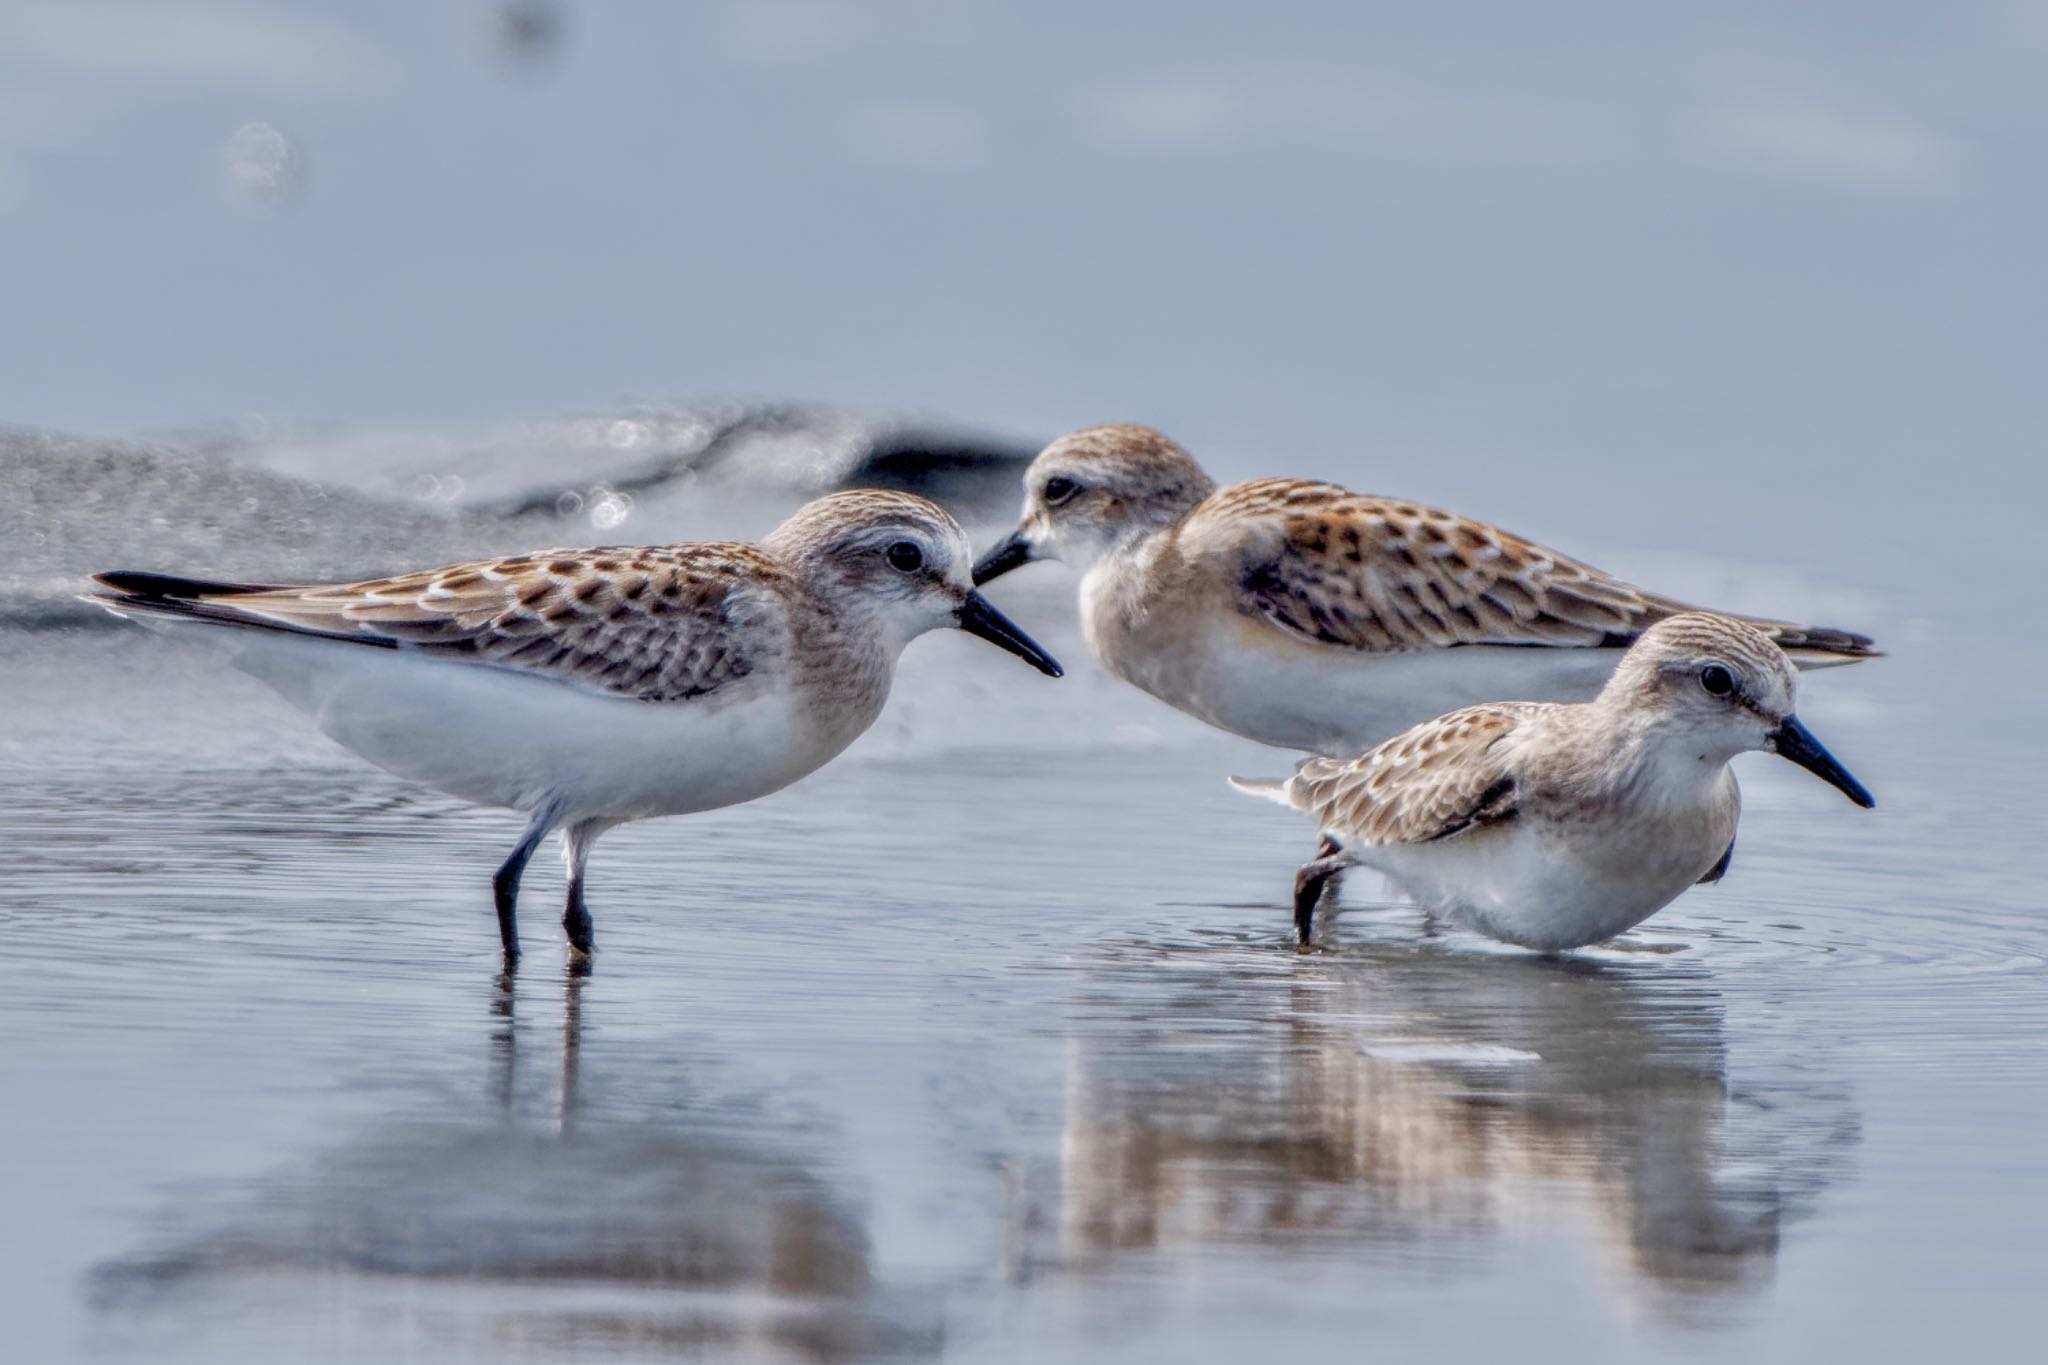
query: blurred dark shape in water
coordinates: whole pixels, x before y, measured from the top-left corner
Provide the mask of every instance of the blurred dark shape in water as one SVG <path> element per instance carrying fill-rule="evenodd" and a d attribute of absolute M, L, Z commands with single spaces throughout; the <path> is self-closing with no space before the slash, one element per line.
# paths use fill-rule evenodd
<path fill-rule="evenodd" d="M 971 521 L 1008 513 L 1031 446 L 929 421 L 798 406 L 734 404 L 639 406 L 602 414 L 461 426 L 302 428 L 253 417 L 230 429 L 181 433 L 151 442 L 81 437 L 29 430 L 0 431 L 0 542 L 11 551 L 0 567 L 0 623 L 30 627 L 103 623 L 111 619 L 72 600 L 89 573 L 121 566 L 276 581 L 366 577 L 476 556 L 569 545 L 751 537 L 808 497 L 843 487 L 881 485 L 925 493 Z"/>

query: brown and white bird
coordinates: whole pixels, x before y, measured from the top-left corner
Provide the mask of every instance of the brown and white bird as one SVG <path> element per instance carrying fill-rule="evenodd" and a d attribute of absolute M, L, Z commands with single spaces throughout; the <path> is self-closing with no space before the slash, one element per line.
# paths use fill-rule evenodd
<path fill-rule="evenodd" d="M 1794 716 L 1795 672 L 1789 658 L 1762 630 L 1731 618 L 1688 612 L 1660 620 L 1630 648 L 1597 699 L 1585 704 L 1498 702 L 1458 710 L 1413 728 L 1352 759 L 1310 758 L 1282 783 L 1232 779 L 1237 787 L 1312 815 L 1324 842 L 1295 878 L 1295 925 L 1308 943 L 1317 901 L 1329 879 L 1354 864 L 1379 870 L 1431 911 L 1498 940 L 1551 952 L 1609 939 L 1647 918 L 1697 882 L 1719 880 L 1731 858 L 1741 802 L 1729 760 L 1746 751 L 1774 752 L 1810 770 L 1867 809 L 1871 796 L 1815 739 Z"/>
<path fill-rule="evenodd" d="M 1155 429 L 1123 424 L 1085 428 L 1053 442 L 1029 466 L 1021 526 L 976 563 L 974 580 L 981 585 L 1034 559 L 1058 559 L 1081 574 L 1080 607 L 1086 642 L 1107 670 L 1177 708 L 1222 729 L 1278 747 L 1349 755 L 1448 708 L 1503 697 L 1580 701 L 1597 693 L 1627 646 L 1655 622 L 1690 608 L 1491 525 L 1411 503 L 1299 479 L 1263 479 L 1219 489 L 1185 450 Z M 1804 668 L 1849 663 L 1875 654 L 1869 637 L 1841 630 L 1759 620 L 1757 624 Z"/>
<path fill-rule="evenodd" d="M 913 638 L 939 627 L 959 628 L 994 643 L 1057 678 L 1061 667 L 971 587 L 971 547 L 954 518 L 922 497 L 865 489 L 824 497 L 802 508 L 759 544 L 724 542 L 550 551 L 355 583 L 289 586 L 212 582 L 140 572 L 103 573 L 90 599 L 116 613 L 176 628 L 209 627 L 241 668 L 271 684 L 340 744 L 388 771 L 473 803 L 527 812 L 527 830 L 493 881 L 504 954 L 517 958 L 516 893 L 525 864 L 549 833 L 562 830 L 570 883 L 564 925 L 573 952 L 588 954 L 593 934 L 582 882 L 593 840 L 620 822 L 729 806 L 774 792 L 824 765 L 871 725 L 885 704 L 898 656 Z"/>

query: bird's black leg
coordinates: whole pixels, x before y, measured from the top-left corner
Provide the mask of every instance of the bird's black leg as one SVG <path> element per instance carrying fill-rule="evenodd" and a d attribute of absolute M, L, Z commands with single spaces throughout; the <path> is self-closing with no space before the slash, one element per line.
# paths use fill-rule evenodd
<path fill-rule="evenodd" d="M 565 857 L 568 887 L 563 926 L 575 960 L 587 959 L 593 948 L 593 922 L 586 905 L 584 891 L 586 861 L 591 848 L 599 834 L 610 827 L 610 822 L 583 821 L 570 827 L 565 836 Z"/>
<path fill-rule="evenodd" d="M 1320 838 L 1316 856 L 1318 860 L 1336 859 L 1342 864 L 1324 879 L 1318 902 L 1325 901 L 1334 902 L 1340 891 L 1344 871 L 1353 864 L 1349 857 L 1339 857 L 1340 845 L 1334 836 L 1324 833 Z"/>
<path fill-rule="evenodd" d="M 584 900 L 583 877 L 580 870 L 571 874 L 568 884 L 567 900 L 563 920 L 563 926 L 572 950 L 579 955 L 588 955 L 593 948 L 592 920 Z"/>
<path fill-rule="evenodd" d="M 516 913 L 518 890 L 525 867 L 541 843 L 554 828 L 558 818 L 554 808 L 544 807 L 533 815 L 528 827 L 517 845 L 493 877 L 493 890 L 504 958 L 508 966 L 516 964 L 519 954 Z"/>
<path fill-rule="evenodd" d="M 1294 921 L 1300 943 L 1306 946 L 1311 941 L 1315 909 L 1329 882 L 1352 864 L 1351 857 L 1342 853 L 1336 840 L 1325 834 L 1318 848 L 1316 858 L 1299 869 L 1295 881 L 1294 904 Z"/>
<path fill-rule="evenodd" d="M 1717 883 L 1725 877 L 1732 862 L 1732 857 L 1735 850 L 1735 842 L 1733 838 L 1719 860 L 1703 875 L 1698 880 L 1698 884 L 1710 884 Z"/>

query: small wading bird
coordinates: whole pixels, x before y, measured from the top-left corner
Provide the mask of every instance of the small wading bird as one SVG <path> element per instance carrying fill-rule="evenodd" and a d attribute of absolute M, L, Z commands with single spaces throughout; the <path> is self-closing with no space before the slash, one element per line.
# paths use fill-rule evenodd
<path fill-rule="evenodd" d="M 102 573 L 90 600 L 114 612 L 176 627 L 215 626 L 238 666 L 273 686 L 340 744 L 388 771 L 474 803 L 528 812 L 527 830 L 493 881 L 505 958 L 517 960 L 516 896 L 524 865 L 550 832 L 562 830 L 569 879 L 564 928 L 578 958 L 592 950 L 592 922 L 584 901 L 584 867 L 594 839 L 622 821 L 711 810 L 767 795 L 820 768 L 868 728 L 884 706 L 899 653 L 916 636 L 954 626 L 998 645 L 1056 678 L 1061 667 L 970 587 L 971 546 L 953 518 L 923 497 L 863 489 L 809 503 L 758 545 L 723 542 L 553 551 L 348 584 L 289 586 L 212 582 L 141 572 Z"/>
<path fill-rule="evenodd" d="M 1732 857 L 1741 797 L 1728 761 L 1749 750 L 1774 752 L 1817 774 L 1866 809 L 1874 799 L 1793 716 L 1795 673 L 1788 657 L 1761 630 L 1728 618 L 1693 612 L 1665 618 L 1629 649 L 1597 700 L 1582 705 L 1504 702 L 1470 707 L 1426 722 L 1353 759 L 1310 758 L 1281 783 L 1232 779 L 1238 788 L 1313 815 L 1324 837 L 1316 859 L 1301 868 L 1295 882 L 1294 919 L 1301 942 L 1309 943 L 1317 901 L 1329 879 L 1353 864 L 1374 868 L 1411 893 L 1426 909 L 1493 938 L 1544 951 L 1569 949 L 1611 938 L 1647 918 L 1697 882 L 1720 880 Z"/>
<path fill-rule="evenodd" d="M 1027 470 L 1022 525 L 976 563 L 974 581 L 981 585 L 1034 559 L 1058 559 L 1080 573 L 1080 616 L 1090 649 L 1106 670 L 1213 726 L 1265 743 L 1329 755 L 1349 755 L 1446 709 L 1508 696 L 1573 702 L 1596 695 L 1625 648 L 1655 622 L 1692 607 L 1648 592 L 1486 523 L 1304 479 L 1264 479 L 1220 489 L 1178 444 L 1146 426 L 1110 425 L 1078 430 L 1047 447 Z M 1853 662 L 1876 653 L 1866 635 L 1776 621 L 1753 621 L 1805 668 Z"/>

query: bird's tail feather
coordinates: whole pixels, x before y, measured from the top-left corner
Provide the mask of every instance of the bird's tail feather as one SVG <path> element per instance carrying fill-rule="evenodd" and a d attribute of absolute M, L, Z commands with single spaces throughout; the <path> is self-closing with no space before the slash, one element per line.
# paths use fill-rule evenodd
<path fill-rule="evenodd" d="M 1231 786 L 1244 793 L 1272 801 L 1277 804 L 1292 808 L 1292 801 L 1288 791 L 1290 781 L 1256 779 L 1233 776 L 1228 779 Z"/>
<path fill-rule="evenodd" d="M 115 594 L 139 601 L 188 600 L 209 596 L 226 596 L 278 590 L 279 585 L 201 579 L 143 571 L 117 570 L 93 575 L 97 584 Z"/>
<path fill-rule="evenodd" d="M 268 585 L 195 579 L 140 571 L 114 571 L 93 575 L 99 591 L 79 595 L 81 600 L 103 607 L 117 615 L 166 620 L 199 620 L 232 623 L 233 610 L 216 606 L 215 601 L 240 594 L 268 590 Z"/>

